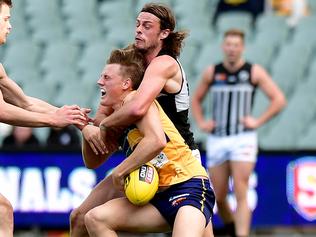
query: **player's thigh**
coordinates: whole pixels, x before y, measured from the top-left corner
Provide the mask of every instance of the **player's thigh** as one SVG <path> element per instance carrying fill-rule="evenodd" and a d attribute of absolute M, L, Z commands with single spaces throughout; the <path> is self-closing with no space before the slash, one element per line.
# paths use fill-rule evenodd
<path fill-rule="evenodd" d="M 204 214 L 198 209 L 197 208 L 190 205 L 187 205 L 180 208 L 176 216 L 176 217 L 173 229 L 173 237 L 191 237 L 193 236 L 198 237 L 202 237 L 205 230 L 206 222 L 206 220 Z"/>
<path fill-rule="evenodd" d="M 108 226 L 113 230 L 118 231 L 137 232 L 141 233 L 156 232 L 162 232 L 169 231 L 170 229 L 169 225 L 161 215 L 159 211 L 151 204 L 147 204 L 143 206 L 138 206 L 131 204 L 125 197 L 121 198 L 114 199 L 106 203 L 91 210 L 88 214 L 99 221 L 106 224 Z"/>
<path fill-rule="evenodd" d="M 203 237 L 214 237 L 212 222 L 213 221 L 210 221 L 207 226 L 206 226 L 204 230 Z"/>
<path fill-rule="evenodd" d="M 3 205 L 8 205 L 9 201 L 0 193 L 0 204 Z"/>
<path fill-rule="evenodd" d="M 87 212 L 93 208 L 97 206 L 101 205 L 112 199 L 124 196 L 124 194 L 116 189 L 113 184 L 112 177 L 113 176 L 109 175 L 99 182 L 95 187 L 90 193 L 88 196 L 78 208 L 79 208 L 81 212 Z"/>
<path fill-rule="evenodd" d="M 9 201 L 0 193 L 0 212 L 6 213 L 8 212 L 12 212 L 13 210 L 13 208 Z"/>

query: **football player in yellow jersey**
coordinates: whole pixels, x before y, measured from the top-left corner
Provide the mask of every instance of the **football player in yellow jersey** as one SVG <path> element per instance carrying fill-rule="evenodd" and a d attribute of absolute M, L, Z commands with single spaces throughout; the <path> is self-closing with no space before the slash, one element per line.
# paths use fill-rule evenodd
<path fill-rule="evenodd" d="M 172 123 L 163 111 L 159 104 L 155 101 L 144 116 L 133 125 L 125 129 L 124 135 L 116 141 L 108 141 L 111 130 L 107 131 L 105 143 L 112 144 L 111 152 L 106 155 L 96 155 L 85 140 L 83 144 L 83 153 L 85 165 L 90 168 L 95 168 L 102 164 L 119 145 L 126 151 L 127 158 L 115 168 L 112 174 L 114 186 L 119 190 L 123 191 L 125 177 L 131 172 L 145 163 L 151 161 L 157 168 L 159 175 L 159 190 L 150 203 L 140 207 L 132 204 L 124 197 L 113 199 L 89 211 L 85 216 L 85 223 L 90 236 L 117 236 L 116 231 L 139 232 L 165 232 L 173 229 L 173 236 L 185 237 L 202 236 L 207 225 L 211 226 L 211 220 L 215 198 L 206 171 L 192 153 Z M 102 95 L 101 103 L 116 110 L 120 109 L 123 103 L 131 99 L 142 79 L 144 70 L 143 57 L 133 49 L 126 49 L 113 51 L 98 81 Z M 108 128 L 100 127 L 106 130 Z"/>

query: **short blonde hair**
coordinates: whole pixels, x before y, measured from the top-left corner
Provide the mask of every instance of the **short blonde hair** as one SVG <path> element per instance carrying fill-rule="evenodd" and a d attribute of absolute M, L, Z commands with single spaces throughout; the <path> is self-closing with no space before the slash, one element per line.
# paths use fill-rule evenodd
<path fill-rule="evenodd" d="M 132 83 L 132 89 L 136 90 L 139 86 L 141 82 L 144 75 L 145 69 L 145 61 L 144 57 L 141 53 L 141 52 L 134 48 L 128 47 L 124 49 L 117 49 L 112 51 L 110 56 L 108 60 L 107 59 L 107 64 L 119 64 L 121 67 L 121 72 L 124 77 L 128 77 L 131 79 Z"/>
<path fill-rule="evenodd" d="M 238 29 L 230 29 L 228 30 L 224 33 L 224 38 L 228 37 L 229 36 L 237 36 L 241 38 L 244 43 L 245 34 L 244 32 Z"/>

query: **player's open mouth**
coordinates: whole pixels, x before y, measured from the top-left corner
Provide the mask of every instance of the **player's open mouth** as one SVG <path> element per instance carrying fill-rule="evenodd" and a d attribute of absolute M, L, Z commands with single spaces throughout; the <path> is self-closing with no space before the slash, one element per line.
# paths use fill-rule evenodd
<path fill-rule="evenodd" d="M 105 96 L 106 95 L 106 91 L 103 89 L 101 89 L 101 97 Z"/>

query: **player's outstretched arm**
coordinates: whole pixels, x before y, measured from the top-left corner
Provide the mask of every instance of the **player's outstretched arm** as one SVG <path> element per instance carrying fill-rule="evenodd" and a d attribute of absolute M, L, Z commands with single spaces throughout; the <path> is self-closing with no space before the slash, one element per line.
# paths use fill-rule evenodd
<path fill-rule="evenodd" d="M 1 108 L 0 113 L 0 121 L 13 125 L 20 126 L 41 127 L 45 126 L 62 127 L 72 124 L 77 125 L 84 125 L 87 119 L 85 113 L 81 111 L 79 106 L 63 106 L 62 108 L 58 108 L 36 99 L 30 99 L 30 97 L 26 96 L 20 87 L 8 77 L 0 63 L 0 104 Z M 32 105 L 35 101 L 36 106 Z M 33 111 L 29 111 L 31 107 Z"/>
<path fill-rule="evenodd" d="M 55 111 L 59 108 L 53 105 L 49 103 L 38 98 L 33 97 L 29 96 L 27 96 L 28 106 L 25 107 L 25 109 L 30 111 L 44 113 L 50 113 L 57 112 Z"/>

